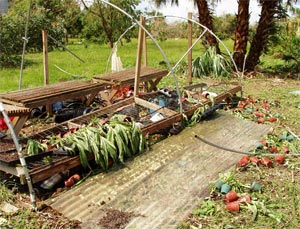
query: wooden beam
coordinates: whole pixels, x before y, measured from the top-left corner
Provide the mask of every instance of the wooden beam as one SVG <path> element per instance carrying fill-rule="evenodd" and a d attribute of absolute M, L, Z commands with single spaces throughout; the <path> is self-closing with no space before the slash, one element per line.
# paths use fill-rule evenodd
<path fill-rule="evenodd" d="M 188 54 L 188 85 L 191 85 L 192 83 L 192 48 Z M 188 36 L 188 49 L 192 47 L 192 22 L 190 21 L 188 21 L 188 32 L 187 30 Z M 188 14 L 188 19 L 192 19 L 192 14 L 190 11 Z"/>
<path fill-rule="evenodd" d="M 43 55 L 44 71 L 44 85 L 48 85 L 49 83 L 49 76 L 48 59 L 48 32 L 46 30 L 42 30 L 42 35 L 43 51 Z"/>
<path fill-rule="evenodd" d="M 144 37 L 143 42 L 143 54 L 144 58 L 143 65 L 145 67 L 147 67 L 148 63 L 147 48 L 147 44 L 146 33 L 143 29 L 144 36 L 143 34 Z"/>
<path fill-rule="evenodd" d="M 156 111 L 156 110 L 160 113 L 167 116 L 170 116 L 178 114 L 178 113 L 172 110 L 165 107 L 162 107 L 158 105 L 147 101 L 137 97 L 135 97 L 135 103 L 139 105 Z"/>
<path fill-rule="evenodd" d="M 140 26 L 139 31 L 138 44 L 137 55 L 136 64 L 135 75 L 134 92 L 134 97 L 136 97 L 138 95 L 139 91 L 140 78 L 141 72 L 141 62 L 143 47 L 144 33 L 142 28 Z M 140 16 L 140 23 L 143 27 L 145 24 L 145 20 L 143 16 Z"/>

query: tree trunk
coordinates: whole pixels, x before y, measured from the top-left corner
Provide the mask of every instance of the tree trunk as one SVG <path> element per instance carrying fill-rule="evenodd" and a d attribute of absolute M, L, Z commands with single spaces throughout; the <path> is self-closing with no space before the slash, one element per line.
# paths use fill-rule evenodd
<path fill-rule="evenodd" d="M 197 5 L 199 16 L 199 22 L 210 30 L 213 31 L 213 20 L 208 4 L 206 0 L 195 0 L 195 1 Z M 204 37 L 205 39 L 205 45 L 206 47 L 210 46 L 214 46 L 216 48 L 216 52 L 219 53 L 220 53 L 220 51 L 218 43 L 216 39 L 211 33 L 207 32 Z"/>
<path fill-rule="evenodd" d="M 254 71 L 255 67 L 259 64 L 259 59 L 263 51 L 266 47 L 270 33 L 272 25 L 274 21 L 274 16 L 277 10 L 280 0 L 275 0 L 271 1 L 267 0 L 262 0 L 262 7 L 261 14 L 255 36 L 254 37 L 251 43 L 249 54 L 246 61 L 246 71 Z"/>
<path fill-rule="evenodd" d="M 240 0 L 238 1 L 238 5 L 237 24 L 235 33 L 234 52 L 233 57 L 239 71 L 243 70 L 244 61 L 247 50 L 247 46 L 249 30 L 249 20 L 250 16 L 249 11 L 249 4 L 250 0 Z"/>

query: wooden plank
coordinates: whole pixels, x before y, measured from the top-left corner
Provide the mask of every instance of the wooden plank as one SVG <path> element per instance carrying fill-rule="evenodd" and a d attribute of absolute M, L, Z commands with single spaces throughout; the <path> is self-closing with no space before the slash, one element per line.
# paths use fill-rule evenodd
<path fill-rule="evenodd" d="M 88 94 L 95 93 L 96 91 L 100 91 L 103 85 L 95 88 L 90 88 L 82 90 L 75 91 L 71 91 L 67 93 L 63 93 L 63 94 L 50 97 L 39 98 L 39 100 L 35 100 L 24 102 L 24 106 L 31 108 L 38 107 L 43 105 L 52 104 L 59 101 L 63 101 L 69 99 L 79 97 L 81 97 Z"/>
<path fill-rule="evenodd" d="M 12 122 L 13 128 L 15 132 L 15 133 L 17 136 L 23 127 L 28 118 L 28 116 L 22 116 L 18 117 L 19 116 L 15 117 L 13 121 Z M 10 130 L 8 129 L 7 128 L 7 133 L 10 134 Z"/>
<path fill-rule="evenodd" d="M 18 106 L 16 106 L 8 104 L 3 104 L 4 106 L 4 108 L 6 112 L 9 117 L 14 116 L 28 116 L 30 113 L 30 109 Z M 3 117 L 2 113 L 0 111 L 0 117 Z"/>
<path fill-rule="evenodd" d="M 150 124 L 142 128 L 143 135 L 144 134 L 150 134 L 160 129 L 161 129 L 172 126 L 174 123 L 179 122 L 182 120 L 182 116 L 180 113 L 176 113 L 178 114 L 166 118 L 162 120 L 155 123 Z M 225 98 L 229 97 L 238 92 L 242 90 L 241 86 L 238 86 L 231 89 L 227 92 L 225 92 L 219 95 L 214 99 L 216 103 L 223 101 Z M 187 117 L 191 117 L 197 109 L 203 106 L 208 105 L 212 105 L 212 101 L 208 100 L 207 101 L 202 103 L 203 104 L 196 105 L 191 108 L 188 110 L 184 111 L 184 113 Z"/>
<path fill-rule="evenodd" d="M 200 88 L 202 90 L 203 87 L 207 87 L 208 85 L 205 83 L 202 82 L 197 84 L 186 86 L 183 88 L 187 90 L 192 90 L 198 88 Z"/>
<path fill-rule="evenodd" d="M 188 79 L 187 81 L 188 85 L 191 85 L 192 83 L 192 48 L 188 54 L 188 75 L 187 79 Z M 188 48 L 189 50 L 192 46 L 192 22 L 190 21 L 188 21 L 188 32 L 187 30 L 188 36 Z M 192 14 L 190 11 L 188 14 L 188 19 L 192 19 Z"/>
<path fill-rule="evenodd" d="M 49 76 L 48 59 L 48 32 L 46 30 L 42 30 L 42 35 L 43 51 L 43 55 L 44 71 L 44 85 L 48 85 L 49 83 Z"/>
<path fill-rule="evenodd" d="M 79 156 L 74 156 L 76 157 L 67 157 L 60 160 L 54 163 L 49 165 L 43 166 L 39 168 L 29 171 L 29 173 L 31 177 L 33 183 L 36 183 L 43 180 L 47 179 L 47 178 L 60 172 L 68 170 L 77 166 L 81 165 Z"/>
<path fill-rule="evenodd" d="M 145 35 L 142 27 L 140 25 L 139 29 L 138 42 L 137 54 L 136 63 L 135 73 L 134 86 L 134 97 L 136 97 L 138 95 L 139 91 L 140 80 L 142 61 L 142 57 L 143 47 L 144 35 Z M 145 20 L 143 16 L 140 16 L 140 23 L 144 28 L 145 24 Z"/>
<path fill-rule="evenodd" d="M 20 177 L 25 174 L 24 173 L 24 172 L 22 167 L 16 167 L 7 165 L 7 164 L 0 161 L 0 170 L 7 173 L 11 174 L 15 176 Z"/>
<path fill-rule="evenodd" d="M 157 111 L 162 114 L 168 116 L 170 116 L 178 114 L 178 113 L 165 107 L 162 107 L 158 105 L 147 101 L 137 97 L 135 97 L 135 103 L 141 106 Z"/>

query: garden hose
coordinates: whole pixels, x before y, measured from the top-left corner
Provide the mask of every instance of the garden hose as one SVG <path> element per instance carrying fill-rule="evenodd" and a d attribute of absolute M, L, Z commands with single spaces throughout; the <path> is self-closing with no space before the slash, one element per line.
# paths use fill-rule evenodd
<path fill-rule="evenodd" d="M 273 154 L 259 153 L 251 152 L 241 151 L 233 149 L 228 148 L 211 142 L 197 135 L 195 135 L 195 138 L 207 144 L 220 149 L 222 150 L 229 151 L 235 153 L 246 155 L 255 156 L 260 156 L 275 157 L 280 154 Z M 286 154 L 284 155 L 289 157 L 293 156 L 300 156 L 300 154 Z"/>

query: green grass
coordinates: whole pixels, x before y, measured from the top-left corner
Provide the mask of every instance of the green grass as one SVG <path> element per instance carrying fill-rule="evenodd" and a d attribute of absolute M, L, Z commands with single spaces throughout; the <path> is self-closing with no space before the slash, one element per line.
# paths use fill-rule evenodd
<path fill-rule="evenodd" d="M 50 84 L 55 83 L 60 81 L 73 80 L 72 75 L 78 76 L 85 76 L 87 80 L 92 78 L 93 76 L 105 73 L 106 65 L 111 49 L 106 45 L 102 45 L 84 42 L 82 44 L 74 43 L 67 46 L 69 49 L 86 62 L 83 63 L 66 51 L 57 50 L 49 52 L 49 70 Z M 43 85 L 43 58 L 42 53 L 30 53 L 25 55 L 26 64 L 23 72 L 22 89 L 35 87 Z M 173 66 L 187 50 L 187 40 L 183 39 L 178 40 L 169 40 L 159 43 Z M 0 92 L 5 92 L 18 90 L 20 74 L 20 68 L 16 68 L 14 69 L 0 69 Z M 131 68 L 135 66 L 137 50 L 137 40 L 133 39 L 131 43 L 126 43 L 122 46 L 118 44 L 118 56 L 120 56 L 124 68 Z M 152 40 L 147 39 L 147 46 L 148 64 L 150 67 L 165 68 L 164 59 L 159 50 L 155 45 Z M 193 52 L 194 58 L 202 53 L 204 49 L 199 42 Z M 58 67 L 73 75 L 66 74 L 54 66 L 58 66 Z"/>

